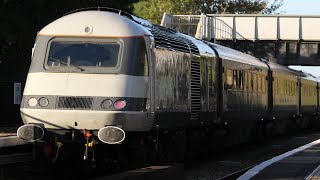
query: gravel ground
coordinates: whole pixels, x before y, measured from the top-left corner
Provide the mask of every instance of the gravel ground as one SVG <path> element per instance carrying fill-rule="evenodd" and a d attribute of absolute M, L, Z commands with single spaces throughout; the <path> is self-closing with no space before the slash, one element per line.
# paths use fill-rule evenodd
<path fill-rule="evenodd" d="M 185 172 L 186 180 L 209 180 L 218 179 L 225 176 L 229 174 L 243 169 L 252 166 L 256 165 L 264 161 L 291 150 L 314 141 L 320 139 L 320 131 L 315 131 L 310 133 L 300 133 L 299 135 L 291 136 L 277 137 L 267 142 L 256 145 L 243 145 L 227 149 L 220 152 L 220 151 L 211 156 L 212 157 L 201 158 L 185 168 Z"/>

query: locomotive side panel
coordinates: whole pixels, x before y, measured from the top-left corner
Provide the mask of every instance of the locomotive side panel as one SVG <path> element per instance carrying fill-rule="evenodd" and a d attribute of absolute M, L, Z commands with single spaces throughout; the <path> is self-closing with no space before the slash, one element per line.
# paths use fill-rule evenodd
<path fill-rule="evenodd" d="M 201 57 L 201 80 L 200 78 L 201 84 L 201 118 L 200 116 L 201 122 L 207 123 L 211 124 L 215 122 L 216 122 L 217 116 L 216 118 L 217 100 L 217 89 L 216 68 L 216 59 L 211 57 Z"/>
<path fill-rule="evenodd" d="M 170 51 L 162 49 L 154 49 L 155 63 L 155 119 L 154 126 L 158 125 L 162 128 L 170 128 L 185 127 L 185 122 L 189 119 L 190 109 L 190 98 L 191 94 L 190 89 L 190 55 L 186 53 Z"/>

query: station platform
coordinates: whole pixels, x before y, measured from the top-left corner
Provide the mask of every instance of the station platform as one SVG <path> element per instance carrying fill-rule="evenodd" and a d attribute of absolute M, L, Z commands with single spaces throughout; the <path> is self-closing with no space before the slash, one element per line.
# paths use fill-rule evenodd
<path fill-rule="evenodd" d="M 17 137 L 16 133 L 19 126 L 11 126 L 9 127 L 0 127 L 0 148 L 14 146 L 27 144 L 29 142 L 24 141 L 18 137 Z"/>
<path fill-rule="evenodd" d="M 277 179 L 294 180 L 311 180 L 320 179 L 320 139 L 300 147 L 288 152 L 275 157 L 260 164 L 254 167 L 248 171 L 238 178 L 238 180 L 273 180 Z"/>

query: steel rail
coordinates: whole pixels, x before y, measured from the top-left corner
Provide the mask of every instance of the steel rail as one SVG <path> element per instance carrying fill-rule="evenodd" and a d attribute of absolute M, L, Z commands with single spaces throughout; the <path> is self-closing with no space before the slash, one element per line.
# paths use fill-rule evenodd
<path fill-rule="evenodd" d="M 218 180 L 234 180 L 241 176 L 242 175 L 250 169 L 256 166 L 254 165 L 249 167 L 248 167 L 232 173 L 225 176 L 217 179 Z"/>

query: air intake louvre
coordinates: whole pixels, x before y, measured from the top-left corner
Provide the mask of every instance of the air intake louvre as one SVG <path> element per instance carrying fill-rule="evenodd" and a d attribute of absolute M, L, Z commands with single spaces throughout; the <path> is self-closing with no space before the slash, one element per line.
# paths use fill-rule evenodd
<path fill-rule="evenodd" d="M 161 28 L 161 29 L 155 25 L 153 28 L 149 29 L 152 34 L 153 34 L 155 39 L 155 43 L 156 47 L 160 48 L 164 48 L 169 49 L 175 51 L 179 51 L 187 53 L 189 53 L 191 52 L 192 54 L 199 55 L 199 51 L 196 45 L 190 40 L 181 36 L 180 36 L 173 30 Z"/>
<path fill-rule="evenodd" d="M 57 109 L 92 109 L 93 99 L 94 98 L 84 97 L 59 97 L 57 107 Z"/>
<path fill-rule="evenodd" d="M 195 120 L 199 119 L 200 115 L 201 102 L 200 85 L 200 62 L 191 61 L 191 107 L 190 118 L 191 120 Z"/>

